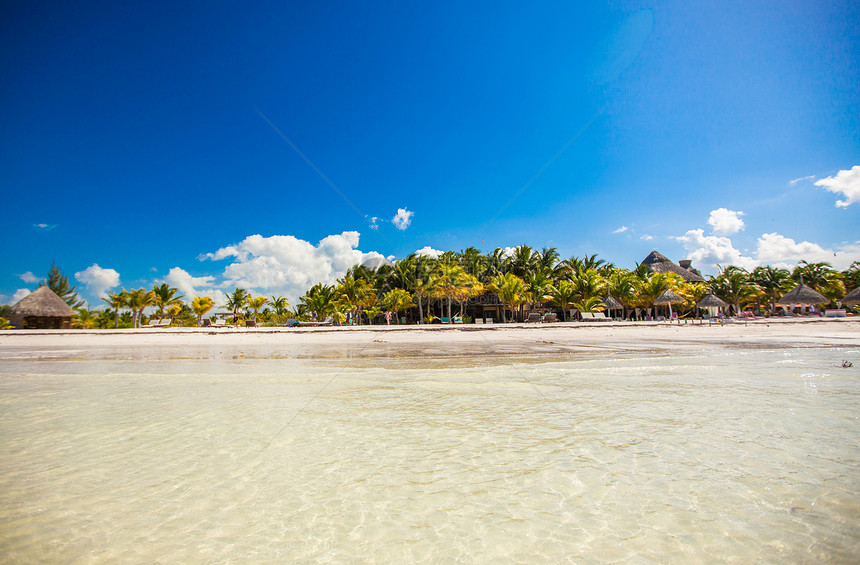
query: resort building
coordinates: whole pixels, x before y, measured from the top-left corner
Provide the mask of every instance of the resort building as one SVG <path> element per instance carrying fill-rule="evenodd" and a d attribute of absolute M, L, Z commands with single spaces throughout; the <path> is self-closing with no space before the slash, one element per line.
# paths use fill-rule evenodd
<path fill-rule="evenodd" d="M 683 260 L 676 264 L 655 250 L 650 253 L 641 263 L 647 265 L 649 274 L 657 272 L 672 272 L 678 274 L 688 282 L 705 282 L 704 278 L 699 271 L 691 267 L 691 260 Z"/>

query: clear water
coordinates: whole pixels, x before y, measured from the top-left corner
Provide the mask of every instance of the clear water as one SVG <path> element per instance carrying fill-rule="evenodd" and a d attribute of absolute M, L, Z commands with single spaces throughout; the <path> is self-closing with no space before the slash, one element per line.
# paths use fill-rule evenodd
<path fill-rule="evenodd" d="M 795 349 L 666 354 L 424 359 L 299 359 L 217 356 L 213 359 L 43 359 L 10 358 L 0 361 L 0 554 L 5 563 L 217 563 L 315 562 L 352 563 L 464 562 L 577 563 L 857 563 L 860 552 L 860 369 L 839 367 L 845 357 L 860 365 L 857 350 Z"/>

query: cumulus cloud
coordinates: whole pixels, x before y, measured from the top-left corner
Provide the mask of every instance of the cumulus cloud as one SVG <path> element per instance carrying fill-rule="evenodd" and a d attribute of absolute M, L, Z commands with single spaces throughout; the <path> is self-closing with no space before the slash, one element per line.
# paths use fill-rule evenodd
<path fill-rule="evenodd" d="M 120 285 L 120 274 L 115 270 L 110 268 L 104 269 L 95 263 L 83 271 L 74 274 L 76 280 L 85 285 L 89 293 L 96 298 L 102 297 L 107 289 Z"/>
<path fill-rule="evenodd" d="M 435 259 L 442 255 L 443 252 L 432 248 L 429 245 L 415 251 L 415 255 L 421 255 L 429 257 Z"/>
<path fill-rule="evenodd" d="M 644 234 L 640 236 L 640 240 L 649 241 L 653 240 L 654 238 L 654 236 L 648 234 Z"/>
<path fill-rule="evenodd" d="M 708 223 L 712 228 L 713 233 L 719 236 L 725 236 L 732 235 L 744 229 L 744 222 L 740 217 L 744 212 L 730 210 L 723 208 L 719 208 L 710 212 Z"/>
<path fill-rule="evenodd" d="M 10 304 L 14 305 L 19 301 L 30 294 L 31 292 L 29 289 L 23 288 L 17 290 L 14 294 L 11 300 Z"/>
<path fill-rule="evenodd" d="M 379 218 L 374 216 L 370 218 L 369 225 L 371 229 L 378 230 L 379 228 L 379 223 L 378 225 Z"/>
<path fill-rule="evenodd" d="M 627 231 L 628 229 L 628 227 L 626 226 L 622 226 L 612 232 L 614 234 L 619 234 Z"/>
<path fill-rule="evenodd" d="M 249 236 L 240 242 L 200 256 L 200 260 L 221 260 L 229 258 L 233 260 L 223 271 L 223 281 L 219 286 L 228 288 L 239 287 L 267 294 L 281 294 L 294 304 L 297 298 L 318 282 L 333 284 L 352 266 L 361 263 L 388 261 L 392 259 L 375 252 L 364 253 L 358 249 L 360 233 L 353 231 L 347 231 L 337 235 L 331 235 L 321 240 L 316 246 L 293 236 L 281 235 L 266 237 L 259 235 Z"/>
<path fill-rule="evenodd" d="M 414 215 L 414 212 L 409 211 L 405 208 L 398 208 L 396 215 L 393 217 L 392 221 L 397 229 L 402 230 L 406 230 L 411 223 L 412 219 Z"/>
<path fill-rule="evenodd" d="M 684 236 L 673 238 L 683 244 L 688 252 L 688 258 L 697 266 L 735 265 L 747 269 L 755 268 L 759 263 L 754 259 L 743 255 L 739 250 L 735 249 L 730 239 L 722 236 L 705 236 L 703 229 L 688 230 Z"/>
<path fill-rule="evenodd" d="M 24 282 L 33 284 L 38 283 L 42 280 L 38 277 L 36 277 L 32 272 L 28 271 L 24 273 L 17 276 Z"/>
<path fill-rule="evenodd" d="M 215 276 L 210 276 L 194 277 L 182 268 L 176 267 L 172 267 L 162 281 L 166 283 L 170 286 L 178 289 L 180 294 L 184 295 L 184 301 L 190 304 L 193 299 L 198 296 L 207 296 L 213 299 L 217 304 L 223 301 L 223 295 L 221 291 L 215 287 Z"/>
<path fill-rule="evenodd" d="M 836 200 L 836 207 L 846 207 L 854 203 L 860 202 L 860 165 L 856 165 L 848 170 L 841 170 L 834 176 L 828 177 L 815 182 L 815 185 L 822 187 L 831 192 L 837 194 L 843 194 L 847 200 Z"/>

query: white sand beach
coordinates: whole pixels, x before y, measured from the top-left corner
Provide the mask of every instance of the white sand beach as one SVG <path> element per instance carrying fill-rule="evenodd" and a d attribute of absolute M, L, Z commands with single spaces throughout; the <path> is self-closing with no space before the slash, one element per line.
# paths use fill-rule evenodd
<path fill-rule="evenodd" d="M 273 348 L 286 354 L 308 357 L 327 357 L 337 352 L 350 356 L 439 356 L 480 355 L 492 353 L 556 353 L 582 351 L 667 351 L 690 352 L 702 349 L 826 347 L 860 347 L 860 318 L 836 319 L 815 318 L 772 319 L 720 324 L 638 322 L 587 323 L 575 322 L 546 324 L 383 326 L 297 328 L 185 328 L 118 330 L 14 330 L 0 333 L 0 353 L 11 354 L 28 350 L 62 356 L 63 352 L 80 354 L 86 351 L 105 350 L 124 355 L 140 355 L 178 349 L 197 358 L 210 350 L 242 352 L 249 357 L 259 354 L 267 356 Z"/>

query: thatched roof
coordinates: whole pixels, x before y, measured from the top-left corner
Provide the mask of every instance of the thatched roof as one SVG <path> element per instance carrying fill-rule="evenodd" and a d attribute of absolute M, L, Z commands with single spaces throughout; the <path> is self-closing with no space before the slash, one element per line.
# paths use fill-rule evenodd
<path fill-rule="evenodd" d="M 818 292 L 801 282 L 798 286 L 778 300 L 777 303 L 789 305 L 794 304 L 807 305 L 824 304 L 831 301 Z"/>
<path fill-rule="evenodd" d="M 8 310 L 6 316 L 10 318 L 13 316 L 22 317 L 56 317 L 63 318 L 75 316 L 76 314 L 68 304 L 64 301 L 47 286 L 43 285 L 19 301 Z"/>
<path fill-rule="evenodd" d="M 710 293 L 697 303 L 697 306 L 701 308 L 723 308 L 729 305 L 724 301 L 712 293 Z"/>
<path fill-rule="evenodd" d="M 695 269 L 682 267 L 676 264 L 655 250 L 650 253 L 641 263 L 648 265 L 649 272 L 672 272 L 678 274 L 688 282 L 705 282 L 705 279 Z"/>
<path fill-rule="evenodd" d="M 849 304 L 860 304 L 860 286 L 846 295 L 841 301 L 841 302 Z"/>
<path fill-rule="evenodd" d="M 676 293 L 668 289 L 662 293 L 654 302 L 655 305 L 660 304 L 682 303 L 686 300 Z"/>
<path fill-rule="evenodd" d="M 621 302 L 610 295 L 608 295 L 603 299 L 602 303 L 606 308 L 612 310 L 617 309 L 621 309 L 624 307 Z"/>

